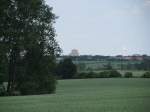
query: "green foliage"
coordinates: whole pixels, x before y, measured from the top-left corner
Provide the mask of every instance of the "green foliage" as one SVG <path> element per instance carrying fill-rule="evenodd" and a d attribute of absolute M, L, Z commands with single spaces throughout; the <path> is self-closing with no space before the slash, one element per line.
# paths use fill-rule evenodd
<path fill-rule="evenodd" d="M 46 79 L 42 81 L 38 80 L 40 81 L 29 81 L 23 82 L 20 86 L 20 91 L 22 95 L 26 95 L 37 94 L 43 94 L 50 93 L 54 93 L 56 88 L 56 81 L 54 77 L 50 76 L 48 76 L 47 79 Z"/>
<path fill-rule="evenodd" d="M 109 71 L 102 71 L 101 73 L 100 71 L 98 78 L 109 78 L 110 76 L 109 75 Z"/>
<path fill-rule="evenodd" d="M 112 78 L 121 77 L 122 76 L 121 73 L 115 70 L 109 70 L 107 71 L 103 71 L 98 73 L 94 72 L 83 72 L 76 74 L 74 78 L 76 78 L 80 79 L 81 77 L 81 79 L 88 78 Z"/>
<path fill-rule="evenodd" d="M 8 92 L 11 96 L 11 93 L 16 90 L 20 90 L 22 88 L 32 88 L 34 92 L 38 91 L 36 86 L 43 89 L 47 88 L 49 92 L 51 87 L 52 86 L 47 87 L 46 84 L 50 84 L 47 81 L 47 77 L 49 77 L 49 75 L 53 75 L 54 68 L 55 64 L 55 56 L 59 54 L 60 53 L 60 49 L 55 39 L 55 30 L 53 26 L 53 23 L 55 23 L 56 16 L 52 12 L 52 8 L 47 5 L 46 5 L 44 0 L 0 0 L 0 54 L 0 58 L 2 57 L 6 60 L 2 63 L 0 59 L 0 73 L 9 74 L 7 75 L 8 85 Z M 4 71 L 2 72 L 1 65 L 5 65 L 4 69 L 8 70 L 8 73 Z M 53 76 L 52 78 L 51 76 L 52 80 L 54 80 Z M 39 81 L 40 78 L 43 81 Z M 41 86 L 41 85 L 45 85 L 46 86 Z M 32 90 L 31 93 L 32 95 Z"/>
<path fill-rule="evenodd" d="M 7 61 L 5 54 L 4 56 L 3 49 L 0 49 L 0 83 L 4 82 L 5 80 L 6 82 L 8 72 L 7 71 L 7 66 L 8 68 Z M 2 48 L 1 46 L 0 48 Z M 1 45 L 1 44 L 0 43 L 0 45 Z"/>
<path fill-rule="evenodd" d="M 25 60 L 24 59 L 25 65 L 25 73 L 21 75 L 18 76 L 18 88 L 20 89 L 21 93 L 26 95 L 29 94 L 40 94 L 49 93 L 53 93 L 55 90 L 56 81 L 54 77 L 52 76 L 54 73 L 55 64 L 54 57 L 47 56 L 43 56 L 40 50 L 35 48 L 35 49 L 27 53 Z"/>
<path fill-rule="evenodd" d="M 22 95 L 33 94 L 38 94 L 36 93 L 37 91 L 36 90 L 38 87 L 35 82 L 31 81 L 33 82 L 22 82 L 24 83 L 20 85 L 20 90 Z"/>
<path fill-rule="evenodd" d="M 88 78 L 87 75 L 87 73 L 83 72 L 82 73 L 78 73 L 72 78 L 79 79 L 83 79 Z"/>
<path fill-rule="evenodd" d="M 99 77 L 102 78 L 112 78 L 121 77 L 122 76 L 121 73 L 116 70 L 108 70 L 110 71 L 106 71 L 100 72 Z"/>
<path fill-rule="evenodd" d="M 82 73 L 78 73 L 72 78 L 80 79 L 93 78 L 98 78 L 98 77 L 97 73 L 93 72 L 87 72 L 89 73 L 83 72 Z"/>
<path fill-rule="evenodd" d="M 6 94 L 6 92 L 3 85 L 1 83 L 0 86 L 0 96 L 5 96 Z"/>
<path fill-rule="evenodd" d="M 126 72 L 124 75 L 125 78 L 129 78 L 133 77 L 133 76 L 132 72 Z"/>
<path fill-rule="evenodd" d="M 4 74 L 0 73 L 0 83 L 1 85 L 4 81 Z"/>
<path fill-rule="evenodd" d="M 67 58 L 62 61 L 59 61 L 61 62 L 57 65 L 56 69 L 56 73 L 58 76 L 59 77 L 65 79 L 70 79 L 74 77 L 77 72 L 77 68 L 75 64 L 74 64 L 70 58 Z"/>
<path fill-rule="evenodd" d="M 142 76 L 142 78 L 150 78 L 150 72 L 145 72 Z"/>

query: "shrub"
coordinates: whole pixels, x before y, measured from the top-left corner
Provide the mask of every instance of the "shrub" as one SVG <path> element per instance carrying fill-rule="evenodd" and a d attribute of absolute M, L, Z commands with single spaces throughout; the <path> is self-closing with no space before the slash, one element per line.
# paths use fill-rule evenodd
<path fill-rule="evenodd" d="M 88 73 L 84 72 L 81 72 L 83 73 L 79 73 L 74 76 L 74 78 L 78 78 L 76 79 L 80 78 L 79 79 L 92 78 L 97 78 L 97 73 L 91 72 L 86 72 Z"/>
<path fill-rule="evenodd" d="M 87 72 L 87 78 L 96 78 L 97 74 L 98 73 L 93 72 L 89 72 L 88 74 Z"/>
<path fill-rule="evenodd" d="M 27 81 L 29 82 L 23 82 L 20 86 L 20 90 L 22 95 L 36 94 L 36 90 L 38 87 L 36 83 L 32 81 Z"/>
<path fill-rule="evenodd" d="M 0 96 L 7 96 L 8 95 L 3 84 L 0 84 Z"/>
<path fill-rule="evenodd" d="M 0 75 L 0 96 L 6 96 L 7 94 L 7 93 L 3 84 L 4 80 L 4 76 L 1 72 Z"/>
<path fill-rule="evenodd" d="M 4 96 L 5 92 L 5 90 L 2 84 L 0 84 L 0 96 Z"/>
<path fill-rule="evenodd" d="M 79 79 L 83 79 L 87 77 L 87 73 L 83 72 L 81 73 L 77 73 L 73 78 Z"/>
<path fill-rule="evenodd" d="M 109 71 L 102 71 L 104 72 L 100 72 L 98 76 L 98 78 L 109 78 Z"/>
<path fill-rule="evenodd" d="M 77 72 L 77 68 L 75 64 L 74 64 L 70 58 L 67 58 L 62 61 L 60 61 L 56 68 L 56 74 L 59 78 L 68 79 L 72 79 L 75 75 Z"/>
<path fill-rule="evenodd" d="M 112 71 L 103 71 L 99 73 L 91 72 L 87 72 L 89 73 L 84 72 L 76 74 L 77 75 L 73 78 L 85 79 L 83 78 L 107 78 L 120 77 L 122 76 L 119 72 L 115 70 L 110 70 Z"/>
<path fill-rule="evenodd" d="M 110 71 L 109 72 L 109 76 L 110 78 L 117 77 L 121 77 L 122 76 L 121 73 L 116 70 L 112 70 Z"/>
<path fill-rule="evenodd" d="M 39 84 L 38 90 L 37 90 L 39 94 L 53 93 L 55 93 L 57 81 L 56 80 L 52 75 L 49 75 L 44 81 Z"/>
<path fill-rule="evenodd" d="M 145 72 L 142 76 L 142 78 L 150 78 L 150 72 Z"/>
<path fill-rule="evenodd" d="M 44 77 L 47 79 L 41 79 L 41 82 L 40 80 L 38 81 L 27 81 L 22 83 L 19 88 L 21 89 L 19 89 L 22 95 L 28 95 L 41 94 L 54 93 L 56 88 L 56 83 L 57 83 L 55 78 L 51 76 L 47 77 Z"/>
<path fill-rule="evenodd" d="M 133 76 L 132 72 L 126 72 L 124 75 L 125 78 L 129 78 L 133 77 Z"/>

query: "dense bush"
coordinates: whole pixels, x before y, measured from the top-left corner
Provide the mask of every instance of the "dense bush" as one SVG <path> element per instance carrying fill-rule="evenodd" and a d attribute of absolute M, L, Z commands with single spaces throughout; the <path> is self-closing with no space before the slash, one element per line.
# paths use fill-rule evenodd
<path fill-rule="evenodd" d="M 110 71 L 109 72 L 109 76 L 110 78 L 117 77 L 121 77 L 122 76 L 121 73 L 116 70 L 112 70 Z"/>
<path fill-rule="evenodd" d="M 19 89 L 20 87 L 20 91 L 22 95 L 41 94 L 54 93 L 56 88 L 56 79 L 51 76 L 50 76 L 48 77 L 46 78 L 48 79 L 43 79 L 39 80 L 41 79 L 34 81 L 30 81 L 24 82 L 20 85 Z"/>
<path fill-rule="evenodd" d="M 150 72 L 145 72 L 142 76 L 142 78 L 150 78 Z"/>
<path fill-rule="evenodd" d="M 74 77 L 77 72 L 77 68 L 75 64 L 74 64 L 70 58 L 67 58 L 63 60 L 59 62 L 59 63 L 56 68 L 56 73 L 57 77 L 64 79 L 70 79 Z"/>
<path fill-rule="evenodd" d="M 85 78 L 108 78 L 119 77 L 123 76 L 117 71 L 115 70 L 112 70 L 108 71 L 103 71 L 99 73 L 93 72 L 84 72 L 76 74 L 74 78 L 84 79 Z"/>
<path fill-rule="evenodd" d="M 97 78 L 109 78 L 109 71 L 104 71 L 99 73 Z"/>
<path fill-rule="evenodd" d="M 7 96 L 8 94 L 6 90 L 6 88 L 4 82 L 0 84 L 0 96 Z"/>
<path fill-rule="evenodd" d="M 97 74 L 93 72 L 80 72 L 82 73 L 77 73 L 73 78 L 79 79 L 92 78 L 96 78 Z"/>
<path fill-rule="evenodd" d="M 44 80 L 44 81 L 40 83 L 40 85 L 38 89 L 39 93 L 42 94 L 51 93 L 55 93 L 57 81 L 54 76 L 50 75 L 45 79 Z"/>
<path fill-rule="evenodd" d="M 35 83 L 37 82 L 29 81 L 27 82 L 23 82 L 20 87 L 21 94 L 24 95 L 32 94 L 36 94 L 37 91 L 36 91 L 38 87 L 39 86 Z"/>
<path fill-rule="evenodd" d="M 88 72 L 87 75 L 88 78 L 96 78 L 97 77 L 97 73 L 93 72 Z"/>
<path fill-rule="evenodd" d="M 126 72 L 124 75 L 125 78 L 129 78 L 133 77 L 133 76 L 132 72 Z"/>
<path fill-rule="evenodd" d="M 110 71 L 106 71 L 100 72 L 99 77 L 100 78 L 107 78 L 120 77 L 122 76 L 121 73 L 120 73 L 116 70 L 108 70 Z"/>
<path fill-rule="evenodd" d="M 0 86 L 0 96 L 4 96 L 5 94 L 5 90 L 3 85 L 1 83 Z"/>

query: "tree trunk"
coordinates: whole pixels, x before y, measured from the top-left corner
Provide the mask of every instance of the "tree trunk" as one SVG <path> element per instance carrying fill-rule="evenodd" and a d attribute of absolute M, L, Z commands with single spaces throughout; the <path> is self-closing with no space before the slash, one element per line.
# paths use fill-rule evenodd
<path fill-rule="evenodd" d="M 9 70 L 8 75 L 8 82 L 7 91 L 9 95 L 11 95 L 15 88 L 14 89 L 15 85 L 16 71 L 17 61 L 18 51 L 16 46 L 15 45 L 10 54 L 9 65 L 8 72 Z"/>

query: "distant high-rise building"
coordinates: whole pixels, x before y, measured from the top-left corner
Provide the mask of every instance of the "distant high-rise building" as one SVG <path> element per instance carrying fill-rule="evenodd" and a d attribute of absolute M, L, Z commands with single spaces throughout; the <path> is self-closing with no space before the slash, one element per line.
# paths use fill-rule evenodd
<path fill-rule="evenodd" d="M 77 49 L 73 49 L 69 55 L 72 56 L 79 56 L 79 53 Z"/>

